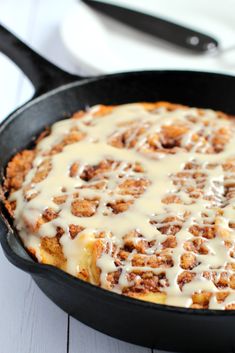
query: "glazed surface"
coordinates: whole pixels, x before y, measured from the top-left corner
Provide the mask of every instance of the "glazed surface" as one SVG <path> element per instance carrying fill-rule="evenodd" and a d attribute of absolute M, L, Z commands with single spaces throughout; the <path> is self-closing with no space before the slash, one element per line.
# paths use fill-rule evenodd
<path fill-rule="evenodd" d="M 186 107 L 163 102 L 126 104 L 114 107 L 96 106 L 84 112 L 75 113 L 73 117 L 54 124 L 49 133 L 41 137 L 34 150 L 26 150 L 16 155 L 8 165 L 5 186 L 7 194 L 6 203 L 25 246 L 40 262 L 54 265 L 75 276 L 112 291 L 144 300 L 178 306 L 198 308 L 235 309 L 235 212 L 234 208 L 235 186 L 235 124 L 233 119 L 220 112 Z"/>

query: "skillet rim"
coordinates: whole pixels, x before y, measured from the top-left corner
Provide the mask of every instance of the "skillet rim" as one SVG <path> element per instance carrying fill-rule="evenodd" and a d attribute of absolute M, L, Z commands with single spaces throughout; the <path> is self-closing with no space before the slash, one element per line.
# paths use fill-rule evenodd
<path fill-rule="evenodd" d="M 0 203 L 0 216 L 1 220 L 5 225 L 6 232 L 1 232 L 0 237 L 0 241 L 5 254 L 9 261 L 17 267 L 34 276 L 44 277 L 44 275 L 48 276 L 52 275 L 52 279 L 55 280 L 61 284 L 61 279 L 67 286 L 78 287 L 91 291 L 87 293 L 91 296 L 95 295 L 90 292 L 96 292 L 100 299 L 105 301 L 108 297 L 117 302 L 141 307 L 156 311 L 164 311 L 177 314 L 186 315 L 221 317 L 234 316 L 235 310 L 203 309 L 197 309 L 181 307 L 164 304 L 159 304 L 138 299 L 119 294 L 97 286 L 73 276 L 54 266 L 45 264 L 38 263 L 33 260 L 26 260 L 15 252 L 9 244 L 9 237 L 14 236 L 19 246 L 26 252 L 25 248 L 19 239 L 17 232 L 9 224 L 6 217 L 2 214 L 2 203 Z M 0 138 L 2 132 L 10 125 L 17 116 L 32 106 L 58 93 L 73 87 L 83 85 L 87 83 L 98 81 L 108 78 L 120 78 L 126 76 L 136 76 L 142 74 L 179 74 L 204 75 L 208 78 L 215 77 L 235 80 L 235 76 L 227 74 L 203 71 L 183 70 L 144 70 L 140 71 L 122 72 L 118 73 L 91 77 L 78 78 L 78 80 L 74 82 L 64 84 L 28 101 L 21 106 L 17 108 L 4 119 L 0 124 Z M 0 175 L 0 180 L 2 183 L 2 175 Z"/>
<path fill-rule="evenodd" d="M 63 91 L 68 89 L 72 87 L 83 85 L 87 83 L 98 81 L 108 78 L 113 78 L 127 76 L 136 76 L 140 74 L 157 74 L 155 73 L 162 74 L 184 74 L 201 75 L 205 75 L 209 77 L 220 77 L 226 79 L 235 79 L 235 75 L 205 71 L 187 70 L 178 70 L 165 69 L 161 70 L 151 70 L 131 71 L 109 74 L 87 77 L 82 77 L 82 79 L 79 75 L 77 80 L 70 83 L 66 83 L 61 85 L 46 92 L 38 96 L 34 96 L 22 105 L 18 107 L 14 110 L 5 118 L 3 120 L 0 124 L 0 135 L 3 129 L 15 118 L 17 114 L 22 112 L 26 109 L 35 104 L 55 94 Z M 208 109 L 214 109 L 209 107 L 208 107 Z"/>

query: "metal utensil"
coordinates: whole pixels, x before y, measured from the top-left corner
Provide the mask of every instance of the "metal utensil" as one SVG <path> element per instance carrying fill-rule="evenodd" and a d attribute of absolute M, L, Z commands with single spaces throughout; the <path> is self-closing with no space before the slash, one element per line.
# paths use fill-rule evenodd
<path fill-rule="evenodd" d="M 118 21 L 161 39 L 178 46 L 198 53 L 203 53 L 215 50 L 219 45 L 217 40 L 205 34 L 158 17 L 153 16 L 130 9 L 99 1 L 89 0 L 81 0 L 92 8 Z"/>

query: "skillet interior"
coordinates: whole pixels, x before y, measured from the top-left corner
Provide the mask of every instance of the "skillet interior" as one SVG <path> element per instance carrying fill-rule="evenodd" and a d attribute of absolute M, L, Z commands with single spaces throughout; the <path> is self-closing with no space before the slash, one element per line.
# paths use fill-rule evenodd
<path fill-rule="evenodd" d="M 232 352 L 235 346 L 235 341 L 233 325 L 235 313 L 231 311 L 225 312 L 173 308 L 154 304 L 141 302 L 114 294 L 85 283 L 49 266 L 35 264 L 23 259 L 25 255 L 21 245 L 15 241 L 15 237 L 10 231 L 8 237 L 13 251 L 8 247 L 5 236 L 6 230 L 1 222 L 1 240 L 5 253 L 11 262 L 31 273 L 34 279 L 41 289 L 56 303 L 63 309 L 86 324 L 110 335 L 131 342 L 147 346 L 177 351 L 196 352 Z M 113 75 L 89 79 L 66 85 L 48 93 L 25 105 L 10 116 L 0 127 L 0 149 L 1 153 L 0 168 L 2 176 L 5 167 L 10 158 L 18 151 L 32 143 L 32 136 L 37 136 L 45 127 L 77 110 L 99 103 L 108 104 L 120 104 L 129 102 L 165 100 L 188 105 L 225 111 L 230 114 L 235 114 L 235 78 L 221 75 L 202 73 L 173 71 L 159 72 L 155 71 Z"/>

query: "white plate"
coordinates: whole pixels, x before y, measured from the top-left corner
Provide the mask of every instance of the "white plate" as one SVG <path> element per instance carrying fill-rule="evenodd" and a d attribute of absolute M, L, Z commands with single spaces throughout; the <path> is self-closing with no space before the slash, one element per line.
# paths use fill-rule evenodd
<path fill-rule="evenodd" d="M 223 50 L 234 46 L 234 50 L 229 50 L 223 54 L 213 54 L 197 55 L 175 48 L 168 44 L 117 22 L 98 13 L 80 2 L 76 3 L 66 15 L 61 25 L 61 35 L 63 43 L 77 65 L 84 70 L 92 74 L 137 70 L 160 69 L 187 69 L 213 71 L 235 74 L 235 24 L 234 20 L 235 6 L 235 0 L 166 0 L 117 0 L 113 3 L 143 11 L 157 16 L 161 16 L 211 35 L 218 39 Z"/>

